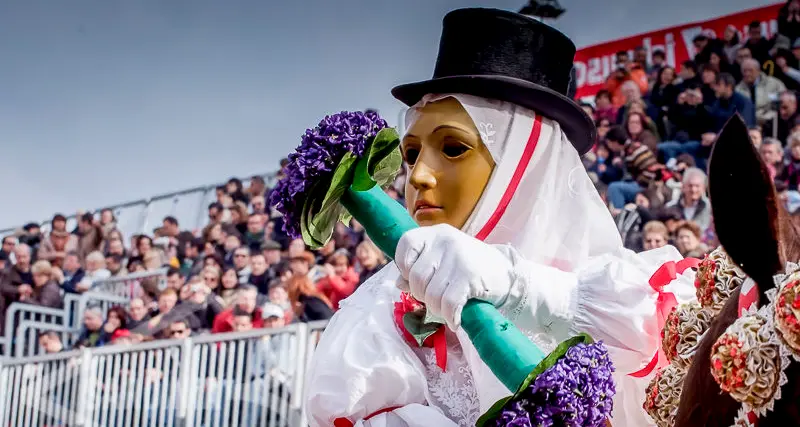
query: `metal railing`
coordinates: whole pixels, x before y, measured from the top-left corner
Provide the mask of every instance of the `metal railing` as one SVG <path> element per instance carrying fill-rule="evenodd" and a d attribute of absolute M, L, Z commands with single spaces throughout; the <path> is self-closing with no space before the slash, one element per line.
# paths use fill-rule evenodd
<path fill-rule="evenodd" d="M 125 297 L 129 299 L 140 298 L 145 291 L 142 286 L 144 282 L 152 282 L 150 284 L 153 289 L 162 290 L 166 288 L 167 274 L 168 268 L 161 268 L 156 270 L 131 273 L 123 276 L 119 276 L 96 280 L 92 282 L 91 291 L 101 293 L 118 296 Z"/>
<path fill-rule="evenodd" d="M 283 328 L 210 335 L 122 346 L 112 346 L 33 357 L 26 360 L 0 359 L 0 425 L 28 426 L 196 426 L 200 427 L 239 426 L 299 427 L 307 425 L 302 409 L 304 377 L 316 343 L 318 332 L 325 327 L 323 322 L 315 324 L 294 324 Z"/>
<path fill-rule="evenodd" d="M 108 209 L 114 213 L 117 221 L 117 227 L 127 239 L 136 234 L 145 233 L 149 234 L 148 229 L 158 227 L 165 216 L 174 216 L 179 222 L 181 229 L 188 230 L 203 228 L 208 222 L 207 211 L 208 204 L 216 200 L 215 188 L 226 183 L 217 183 L 158 195 L 148 198 L 135 200 L 124 203 L 99 208 L 93 211 L 98 217 L 101 210 Z M 269 188 L 275 183 L 275 172 L 261 175 Z M 22 226 L 0 229 L 0 237 L 12 234 Z M 67 216 L 68 231 L 74 228 L 76 223 L 76 215 Z M 51 218 L 48 218 L 40 223 L 43 231 L 49 231 Z M 249 179 L 243 179 L 243 185 L 249 185 Z"/>
<path fill-rule="evenodd" d="M 64 307 L 60 309 L 15 302 L 8 307 L 5 318 L 4 333 L 0 340 L 1 354 L 6 356 L 27 357 L 36 355 L 40 350 L 38 346 L 38 333 L 51 330 L 73 334 L 77 334 L 80 330 L 83 313 L 90 304 L 97 306 L 105 313 L 112 306 L 119 305 L 126 306 L 130 302 L 129 298 L 91 291 L 81 294 L 66 294 L 64 298 Z M 18 329 L 23 325 L 27 325 L 22 330 Z"/>

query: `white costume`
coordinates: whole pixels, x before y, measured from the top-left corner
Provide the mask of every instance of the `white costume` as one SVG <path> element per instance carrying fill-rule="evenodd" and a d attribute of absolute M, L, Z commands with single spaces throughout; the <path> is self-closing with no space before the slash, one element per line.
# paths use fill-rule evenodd
<path fill-rule="evenodd" d="M 557 123 L 514 104 L 460 95 L 427 96 L 408 112 L 407 125 L 416 119 L 415 108 L 448 96 L 456 98 L 471 116 L 497 165 L 480 200 L 463 230 L 500 250 L 510 262 L 516 279 L 503 291 L 498 308 L 548 354 L 560 342 L 582 331 L 607 344 L 615 366 L 616 397 L 612 424 L 616 426 L 644 426 L 653 424 L 642 408 L 644 390 L 652 375 L 637 379 L 628 375 L 645 367 L 657 353 L 660 341 L 656 304 L 658 293 L 647 282 L 661 263 L 682 259 L 673 246 L 638 254 L 625 249 L 611 217 L 587 175 L 579 157 Z M 437 366 L 433 348 L 412 347 L 405 341 L 393 318 L 394 303 L 401 298 L 397 283 L 403 281 L 398 266 L 392 262 L 341 303 L 342 309 L 333 317 L 320 342 L 308 374 L 306 406 L 311 426 L 332 426 L 337 418 L 346 418 L 357 426 L 473 426 L 477 418 L 498 400 L 511 394 L 482 362 L 463 330 L 447 331 L 447 366 L 444 372 Z M 693 273 L 686 273 L 664 288 L 682 302 L 694 299 Z M 480 253 L 462 253 L 461 245 L 447 249 L 449 256 L 480 257 Z M 447 231 L 439 226 L 415 230 L 417 242 L 422 234 Z M 406 242 L 396 255 L 400 263 L 415 244 Z M 380 410 L 398 407 L 392 411 L 369 417 Z M 506 268 L 495 265 L 483 265 L 483 269 Z"/>

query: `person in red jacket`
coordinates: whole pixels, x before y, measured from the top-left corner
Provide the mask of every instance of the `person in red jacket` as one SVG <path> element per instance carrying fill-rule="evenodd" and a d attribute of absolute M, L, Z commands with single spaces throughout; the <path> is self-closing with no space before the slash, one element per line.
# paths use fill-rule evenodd
<path fill-rule="evenodd" d="M 349 254 L 344 250 L 338 250 L 329 256 L 324 267 L 325 277 L 318 281 L 316 285 L 319 290 L 330 300 L 334 310 L 338 310 L 340 301 L 350 296 L 354 292 L 360 278 L 350 264 Z"/>
<path fill-rule="evenodd" d="M 237 307 L 244 312 L 252 314 L 253 324 L 253 328 L 262 328 L 264 323 L 261 308 L 256 306 L 258 292 L 256 286 L 249 285 L 240 285 L 238 293 L 237 300 L 235 305 L 218 314 L 214 320 L 212 328 L 212 333 L 222 333 L 234 331 L 235 318 L 234 313 L 234 308 Z"/>

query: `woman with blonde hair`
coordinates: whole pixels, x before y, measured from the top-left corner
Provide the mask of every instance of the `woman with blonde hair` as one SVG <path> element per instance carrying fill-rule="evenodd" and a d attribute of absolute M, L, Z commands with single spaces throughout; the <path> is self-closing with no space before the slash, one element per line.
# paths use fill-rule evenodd
<path fill-rule="evenodd" d="M 294 275 L 286 284 L 289 300 L 294 310 L 295 317 L 300 321 L 305 322 L 330 319 L 333 315 L 333 307 L 329 299 L 321 292 L 316 287 L 309 277 L 302 275 Z"/>
<path fill-rule="evenodd" d="M 20 294 L 20 300 L 21 302 L 55 308 L 62 308 L 63 302 L 60 293 L 60 288 L 54 277 L 56 269 L 47 261 L 41 260 L 34 263 L 31 268 L 33 280 L 33 286 L 31 294 Z"/>
<path fill-rule="evenodd" d="M 648 250 L 660 248 L 669 244 L 669 232 L 664 222 L 654 220 L 646 223 L 643 229 L 643 246 L 644 250 Z"/>

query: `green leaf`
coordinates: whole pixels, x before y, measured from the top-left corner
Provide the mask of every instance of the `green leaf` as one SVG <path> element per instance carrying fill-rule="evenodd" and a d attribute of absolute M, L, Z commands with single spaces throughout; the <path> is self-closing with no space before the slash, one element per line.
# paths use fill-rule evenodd
<path fill-rule="evenodd" d="M 425 323 L 421 315 L 413 312 L 408 312 L 403 317 L 403 323 L 406 329 L 415 339 L 420 347 L 423 346 L 425 340 L 436 332 L 442 325 L 433 323 Z"/>
<path fill-rule="evenodd" d="M 522 383 L 514 395 L 502 399 L 497 402 L 484 414 L 480 417 L 476 423 L 476 427 L 482 427 L 487 423 L 495 419 L 501 412 L 508 402 L 519 397 L 539 375 L 556 364 L 558 360 L 564 356 L 570 348 L 580 343 L 589 344 L 593 343 L 593 339 L 587 334 L 582 333 L 567 340 L 561 343 L 543 360 L 534 369 L 526 378 Z"/>
<path fill-rule="evenodd" d="M 382 184 L 376 178 L 380 179 L 385 185 L 387 178 L 393 179 L 399 170 L 401 166 L 402 159 L 399 152 L 399 135 L 396 129 L 392 128 L 385 128 L 378 132 L 373 140 L 366 149 L 363 157 L 359 162 L 353 181 L 353 189 L 360 191 L 364 191 L 368 190 L 377 183 Z"/>

